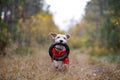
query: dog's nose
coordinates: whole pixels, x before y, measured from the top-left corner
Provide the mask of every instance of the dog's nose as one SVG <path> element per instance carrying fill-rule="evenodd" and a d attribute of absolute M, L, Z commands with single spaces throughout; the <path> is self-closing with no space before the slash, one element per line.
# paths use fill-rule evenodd
<path fill-rule="evenodd" d="M 62 41 L 64 40 L 60 40 L 60 43 L 64 42 Z"/>

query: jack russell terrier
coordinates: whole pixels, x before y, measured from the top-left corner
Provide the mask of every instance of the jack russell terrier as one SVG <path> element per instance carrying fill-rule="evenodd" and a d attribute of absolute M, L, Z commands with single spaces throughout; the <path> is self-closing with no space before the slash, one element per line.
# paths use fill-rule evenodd
<path fill-rule="evenodd" d="M 53 59 L 52 60 L 54 70 L 56 70 L 63 71 L 68 70 L 69 64 L 69 58 L 68 57 L 66 58 L 65 59 L 61 61 L 57 61 Z M 67 35 L 62 34 L 50 33 L 51 37 L 53 41 L 53 43 L 60 43 L 64 44 L 68 42 L 67 41 L 70 37 L 70 35 L 66 34 Z M 57 56 L 57 57 L 65 55 L 66 53 L 65 47 L 61 45 L 56 45 L 55 48 L 52 49 L 53 55 Z"/>

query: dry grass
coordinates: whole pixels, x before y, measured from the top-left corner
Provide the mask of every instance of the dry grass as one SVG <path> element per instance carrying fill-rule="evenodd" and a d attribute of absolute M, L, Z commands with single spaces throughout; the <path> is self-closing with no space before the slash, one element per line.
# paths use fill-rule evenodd
<path fill-rule="evenodd" d="M 112 63 L 108 63 L 102 60 L 92 60 L 90 56 L 87 54 L 78 54 L 81 52 L 75 50 L 71 52 L 70 57 L 70 62 L 69 71 L 64 73 L 65 72 L 55 72 L 51 71 L 51 63 L 50 58 L 48 54 L 47 50 L 45 51 L 41 49 L 40 50 L 36 50 L 36 52 L 31 56 L 25 56 L 11 55 L 8 57 L 0 57 L 0 80 L 120 80 L 120 64 Z"/>

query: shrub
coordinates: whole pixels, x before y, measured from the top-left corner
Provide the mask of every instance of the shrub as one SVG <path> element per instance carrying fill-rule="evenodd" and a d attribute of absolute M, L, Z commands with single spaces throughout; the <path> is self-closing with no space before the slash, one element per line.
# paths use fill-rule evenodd
<path fill-rule="evenodd" d="M 4 55 L 5 57 L 6 54 L 5 49 L 10 43 L 10 36 L 8 32 L 7 33 L 5 28 L 4 30 L 0 30 L 0 54 Z"/>

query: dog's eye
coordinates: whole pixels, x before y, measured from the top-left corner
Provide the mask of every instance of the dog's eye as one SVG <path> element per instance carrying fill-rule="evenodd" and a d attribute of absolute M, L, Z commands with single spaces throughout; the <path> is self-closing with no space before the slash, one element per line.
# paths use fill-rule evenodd
<path fill-rule="evenodd" d="M 64 39 L 66 40 L 65 36 Z"/>
<path fill-rule="evenodd" d="M 59 38 L 61 37 L 56 37 Z"/>

